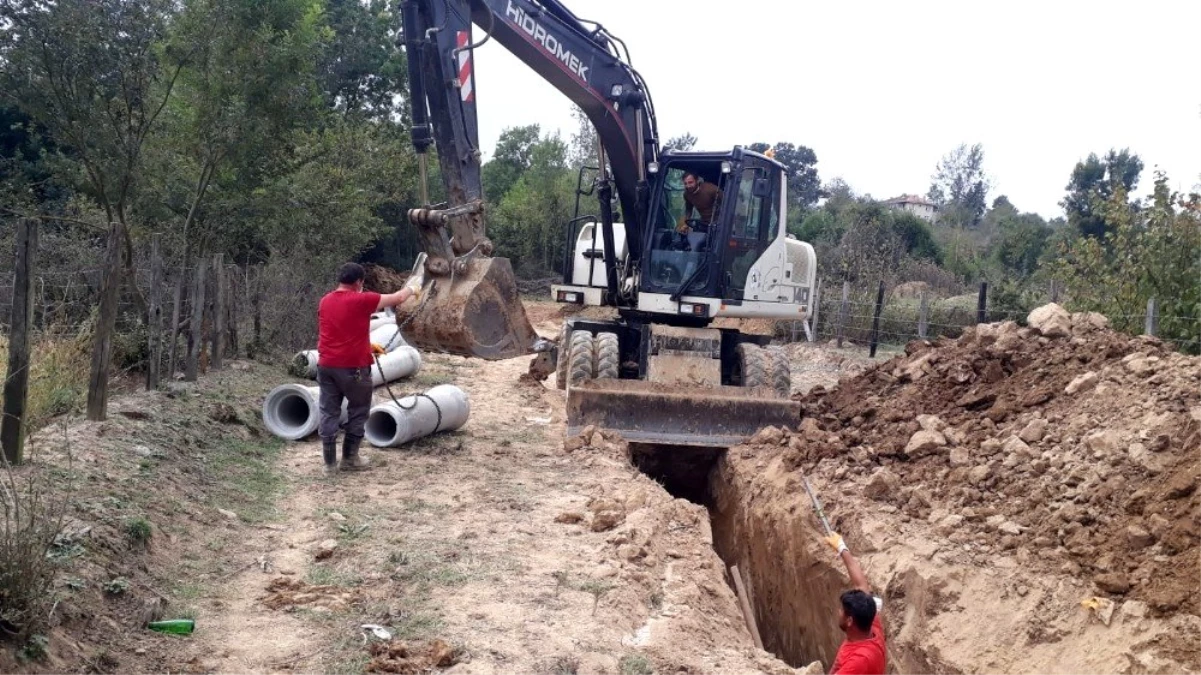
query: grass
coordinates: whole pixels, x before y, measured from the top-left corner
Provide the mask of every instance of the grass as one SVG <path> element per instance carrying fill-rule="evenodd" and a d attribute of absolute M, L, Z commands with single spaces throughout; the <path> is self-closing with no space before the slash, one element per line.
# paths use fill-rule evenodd
<path fill-rule="evenodd" d="M 31 431 L 41 427 L 53 417 L 78 410 L 84 399 L 89 371 L 89 352 L 82 337 L 38 340 L 32 347 L 27 406 L 27 414 Z M 8 342 L 6 337 L 0 337 L 0 363 L 8 363 Z"/>
<path fill-rule="evenodd" d="M 150 523 L 143 517 L 127 518 L 124 523 L 123 528 L 127 538 L 133 547 L 140 549 L 144 549 L 148 544 L 152 537 L 152 531 Z"/>
<path fill-rule="evenodd" d="M 309 568 L 306 574 L 306 582 L 312 585 L 353 587 L 362 584 L 362 578 L 358 574 L 342 572 L 331 567 L 323 565 L 316 565 Z"/>
<path fill-rule="evenodd" d="M 403 612 L 399 618 L 393 621 L 390 627 L 396 639 L 417 641 L 429 639 L 438 635 L 443 629 L 445 624 L 442 618 L 436 614 L 424 611 Z"/>
<path fill-rule="evenodd" d="M 425 549 L 390 551 L 388 558 L 389 563 L 395 566 L 391 576 L 394 581 L 450 587 L 461 586 L 476 577 L 483 567 L 473 556 L 462 556 L 455 552 L 439 552 Z"/>
<path fill-rule="evenodd" d="M 227 440 L 219 444 L 207 457 L 206 464 L 212 476 L 221 477 L 208 499 L 209 505 L 235 511 L 244 522 L 259 523 L 271 520 L 278 516 L 274 504 L 276 499 L 284 490 L 285 480 L 274 468 L 275 461 L 285 445 L 281 439 L 271 438 L 250 442 L 239 440 Z"/>
<path fill-rule="evenodd" d="M 644 656 L 640 654 L 626 654 L 619 659 L 618 668 L 620 675 L 652 675 L 654 671 L 653 667 L 649 660 Z"/>

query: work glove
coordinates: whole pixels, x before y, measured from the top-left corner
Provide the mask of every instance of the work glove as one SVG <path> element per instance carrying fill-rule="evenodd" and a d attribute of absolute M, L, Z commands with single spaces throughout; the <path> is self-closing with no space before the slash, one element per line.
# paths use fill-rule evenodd
<path fill-rule="evenodd" d="M 691 228 L 687 224 L 686 220 L 682 216 L 679 220 L 675 230 L 678 233 L 682 234 L 686 234 L 690 232 Z"/>
<path fill-rule="evenodd" d="M 384 355 L 386 352 L 384 348 L 380 345 L 376 343 L 371 343 L 371 349 L 373 354 L 378 355 Z"/>
<path fill-rule="evenodd" d="M 836 555 L 841 556 L 841 552 L 849 550 L 844 541 L 842 536 L 835 532 L 831 532 L 825 537 L 825 541 L 836 551 Z"/>
<path fill-rule="evenodd" d="M 408 289 L 411 293 L 411 298 L 420 299 L 423 285 L 423 275 L 419 274 L 415 274 L 410 276 L 403 289 Z"/>

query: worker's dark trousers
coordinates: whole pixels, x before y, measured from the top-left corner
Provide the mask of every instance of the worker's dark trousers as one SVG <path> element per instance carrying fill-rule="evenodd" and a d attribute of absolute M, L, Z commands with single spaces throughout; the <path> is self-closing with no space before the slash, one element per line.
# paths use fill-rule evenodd
<path fill-rule="evenodd" d="M 362 439 L 372 400 L 372 385 L 370 367 L 352 368 L 332 368 L 318 366 L 317 379 L 319 387 L 319 408 L 320 412 L 319 435 L 324 442 L 335 442 L 338 434 L 343 400 L 347 401 L 348 420 L 345 428 L 347 437 Z"/>

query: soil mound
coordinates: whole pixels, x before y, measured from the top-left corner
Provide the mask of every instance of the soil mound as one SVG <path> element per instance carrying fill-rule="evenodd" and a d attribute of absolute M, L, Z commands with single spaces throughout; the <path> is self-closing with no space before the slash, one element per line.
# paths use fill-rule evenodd
<path fill-rule="evenodd" d="M 786 466 L 796 469 L 833 456 L 845 462 L 834 477 L 904 520 L 924 520 L 956 544 L 969 544 L 985 553 L 1006 551 L 1038 569 L 1092 580 L 1098 595 L 1146 604 L 1150 615 L 1201 614 L 1197 563 L 1201 538 L 1201 358 L 1177 354 L 1155 339 L 1117 334 L 1099 314 L 1070 314 L 1055 304 L 1032 311 L 1026 328 L 1010 322 L 969 327 L 961 338 L 910 342 L 905 353 L 827 390 L 820 386 L 800 397 L 804 417 L 797 433 L 766 429 L 756 439 L 757 444 L 784 447 Z"/>

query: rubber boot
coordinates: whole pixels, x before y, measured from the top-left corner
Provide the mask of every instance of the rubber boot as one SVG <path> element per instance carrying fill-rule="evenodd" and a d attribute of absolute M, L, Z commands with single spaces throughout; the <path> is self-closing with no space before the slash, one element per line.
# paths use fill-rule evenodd
<path fill-rule="evenodd" d="M 371 462 L 365 457 L 359 455 L 359 447 L 362 439 L 347 435 L 344 440 L 340 468 L 344 471 L 361 471 L 371 468 Z"/>
<path fill-rule="evenodd" d="M 337 461 L 337 440 L 323 441 L 322 445 L 324 465 L 324 470 L 327 475 L 331 475 L 336 473 L 338 468 Z"/>

